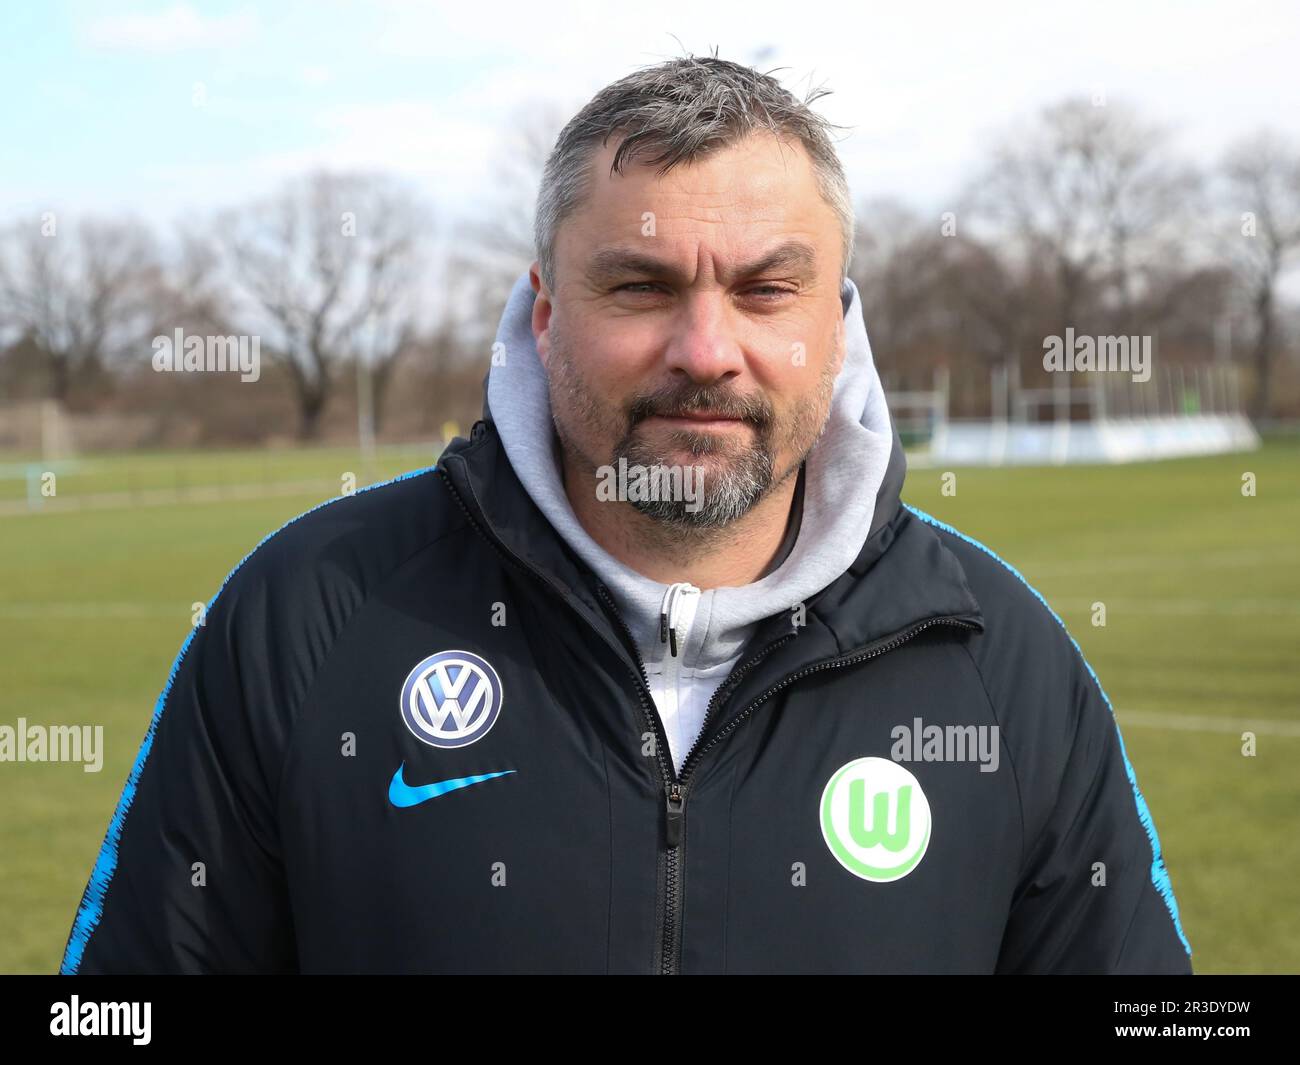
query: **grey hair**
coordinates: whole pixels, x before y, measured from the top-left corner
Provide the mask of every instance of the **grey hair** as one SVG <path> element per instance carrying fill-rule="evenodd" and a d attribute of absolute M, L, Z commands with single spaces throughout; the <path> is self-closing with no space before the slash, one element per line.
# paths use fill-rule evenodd
<path fill-rule="evenodd" d="M 623 166 L 657 150 L 645 165 L 659 165 L 659 177 L 680 163 L 689 163 L 711 151 L 732 144 L 753 133 L 767 131 L 783 139 L 797 137 L 811 160 L 820 193 L 839 218 L 844 247 L 840 281 L 847 277 L 854 245 L 854 213 L 845 173 L 828 133 L 835 126 L 811 110 L 810 105 L 830 90 L 812 90 L 801 103 L 770 75 L 714 56 L 687 56 L 638 70 L 600 90 L 563 128 L 543 170 L 535 214 L 534 235 L 540 275 L 548 289 L 554 292 L 554 259 L 557 228 L 583 202 L 592 158 L 617 131 L 626 134 L 613 156 L 610 173 L 622 173 Z"/>

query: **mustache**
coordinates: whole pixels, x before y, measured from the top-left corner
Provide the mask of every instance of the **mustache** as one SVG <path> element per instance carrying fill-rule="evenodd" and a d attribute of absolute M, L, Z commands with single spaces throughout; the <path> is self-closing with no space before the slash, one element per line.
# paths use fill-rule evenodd
<path fill-rule="evenodd" d="M 705 387 L 666 390 L 637 398 L 629 408 L 630 421 L 633 426 L 652 416 L 678 416 L 707 411 L 724 417 L 735 418 L 760 426 L 767 424 L 773 416 L 770 407 L 760 396 L 745 397 Z"/>

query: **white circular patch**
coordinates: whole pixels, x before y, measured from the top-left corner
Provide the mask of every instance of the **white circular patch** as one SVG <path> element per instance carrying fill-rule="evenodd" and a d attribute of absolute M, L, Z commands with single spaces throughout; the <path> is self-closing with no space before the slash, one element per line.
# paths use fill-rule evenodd
<path fill-rule="evenodd" d="M 916 777 L 904 766 L 885 758 L 870 756 L 849 761 L 832 775 L 823 790 L 819 811 L 823 838 L 834 857 L 854 875 L 875 882 L 890 882 L 906 876 L 918 865 L 927 850 L 931 834 L 931 811 L 926 797 Z"/>

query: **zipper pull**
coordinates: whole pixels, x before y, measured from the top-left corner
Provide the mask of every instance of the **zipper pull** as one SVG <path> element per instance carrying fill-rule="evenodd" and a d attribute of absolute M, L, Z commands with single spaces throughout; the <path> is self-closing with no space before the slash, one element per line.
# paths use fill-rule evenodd
<path fill-rule="evenodd" d="M 698 594 L 702 591 L 688 582 L 675 582 L 668 587 L 661 605 L 659 630 L 661 643 L 669 643 L 671 657 L 677 657 L 679 653 L 677 629 L 682 597 L 687 594 Z"/>
<path fill-rule="evenodd" d="M 676 657 L 676 639 L 674 611 L 673 606 L 679 586 L 676 582 L 668 587 L 661 605 L 659 630 L 661 643 L 669 643 L 671 635 L 671 654 Z"/>
<path fill-rule="evenodd" d="M 667 812 L 666 829 L 667 845 L 670 849 L 674 849 L 680 845 L 684 823 L 684 792 L 682 786 L 678 783 L 672 783 L 668 790 L 666 806 Z"/>

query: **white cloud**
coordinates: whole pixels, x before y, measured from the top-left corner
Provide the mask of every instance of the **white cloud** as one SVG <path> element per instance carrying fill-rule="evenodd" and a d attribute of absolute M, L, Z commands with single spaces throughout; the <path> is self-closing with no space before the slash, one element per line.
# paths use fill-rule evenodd
<path fill-rule="evenodd" d="M 141 176 L 164 183 L 180 183 L 191 199 L 204 203 L 272 191 L 282 180 L 319 168 L 340 171 L 379 171 L 397 174 L 413 181 L 436 202 L 472 203 L 492 177 L 492 166 L 501 154 L 501 132 L 495 127 L 466 119 L 434 102 L 422 100 L 396 100 L 382 104 L 325 109 L 313 122 L 323 132 L 319 142 L 308 148 L 269 152 L 219 164 L 162 163 L 141 168 Z"/>
<path fill-rule="evenodd" d="M 103 49 L 157 52 L 170 52 L 204 47 L 225 46 L 247 42 L 258 32 L 259 24 L 256 12 L 245 9 L 226 16 L 203 17 L 191 4 L 180 3 L 151 14 L 127 14 L 107 16 L 95 20 L 85 27 L 83 36 L 92 46 Z"/>
<path fill-rule="evenodd" d="M 312 87 L 322 86 L 333 80 L 333 72 L 329 67 L 321 65 L 310 65 L 301 67 L 298 73 L 299 80 L 305 85 Z"/>

